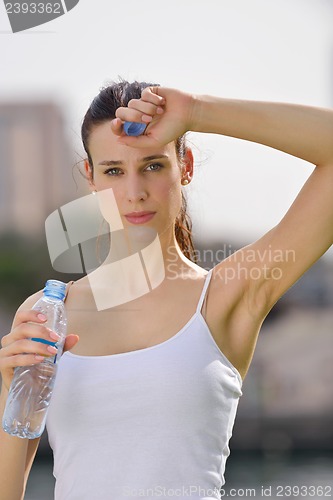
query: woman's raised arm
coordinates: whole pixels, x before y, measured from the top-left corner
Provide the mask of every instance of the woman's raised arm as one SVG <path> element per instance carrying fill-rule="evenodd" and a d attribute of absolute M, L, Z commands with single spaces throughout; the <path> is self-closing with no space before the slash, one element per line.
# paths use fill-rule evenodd
<path fill-rule="evenodd" d="M 301 190 L 294 202 L 281 221 L 260 239 L 240 251 L 239 258 L 244 266 L 248 268 L 248 276 L 256 276 L 256 280 L 249 278 L 250 296 L 254 298 L 253 308 L 259 307 L 267 312 L 274 304 L 300 277 L 314 262 L 320 258 L 333 243 L 333 110 L 284 103 L 228 100 L 205 97 L 197 99 L 196 122 L 192 129 L 205 132 L 218 133 L 259 143 L 282 151 L 314 164 L 316 167 Z M 245 258 L 251 253 L 251 259 Z M 250 272 L 255 266 L 256 272 Z"/>
<path fill-rule="evenodd" d="M 248 296 L 253 298 L 251 306 L 254 312 L 267 313 L 274 304 L 299 278 L 333 244 L 333 110 L 293 104 L 270 102 L 235 100 L 209 96 L 196 96 L 171 89 L 157 87 L 143 92 L 141 100 L 130 101 L 128 108 L 119 108 L 116 119 L 112 124 L 112 129 L 119 137 L 119 142 L 133 147 L 149 147 L 170 142 L 187 131 L 219 134 L 259 143 L 287 153 L 312 163 L 316 167 L 286 214 L 278 224 L 257 241 L 240 250 L 237 256 L 233 256 L 233 262 L 239 259 L 247 272 L 248 279 L 244 286 L 248 288 Z M 140 121 L 143 115 L 148 125 L 144 137 L 126 137 L 122 131 L 122 121 Z M 157 101 L 154 92 L 158 94 L 160 101 Z M 247 254 L 251 253 L 251 259 L 247 259 Z"/>

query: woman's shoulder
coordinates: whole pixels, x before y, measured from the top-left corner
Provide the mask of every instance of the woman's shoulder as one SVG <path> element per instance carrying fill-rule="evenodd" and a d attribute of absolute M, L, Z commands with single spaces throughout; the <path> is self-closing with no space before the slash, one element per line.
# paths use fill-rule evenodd
<path fill-rule="evenodd" d="M 71 280 L 66 283 L 65 301 L 67 301 L 74 296 L 76 299 L 80 299 L 85 297 L 91 290 L 91 287 L 87 276 L 84 276 L 84 277 L 77 280 Z"/>

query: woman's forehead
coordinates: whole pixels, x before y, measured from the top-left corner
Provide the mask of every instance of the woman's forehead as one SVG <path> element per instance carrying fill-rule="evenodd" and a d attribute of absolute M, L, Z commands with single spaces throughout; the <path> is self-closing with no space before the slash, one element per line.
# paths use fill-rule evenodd
<path fill-rule="evenodd" d="M 166 155 L 172 160 L 176 158 L 176 151 L 174 142 L 161 146 L 146 148 L 136 148 L 123 145 L 117 141 L 118 137 L 112 132 L 110 122 L 107 122 L 95 127 L 92 131 L 89 138 L 89 149 L 91 157 L 97 162 L 109 160 L 118 161 L 124 161 L 128 158 L 132 159 L 136 158 L 140 159 L 145 157 Z"/>

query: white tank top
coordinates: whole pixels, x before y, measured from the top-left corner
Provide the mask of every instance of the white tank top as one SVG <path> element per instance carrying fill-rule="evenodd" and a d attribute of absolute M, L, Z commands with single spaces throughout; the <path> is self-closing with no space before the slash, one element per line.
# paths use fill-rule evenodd
<path fill-rule="evenodd" d="M 207 274 L 196 311 L 184 327 L 169 339 L 155 346 L 124 353 L 102 356 L 79 356 L 66 351 L 59 362 L 57 378 L 47 418 L 47 431 L 54 456 L 55 500 L 114 500 L 146 498 L 190 498 L 194 500 L 220 499 L 220 490 L 224 483 L 225 462 L 230 452 L 228 444 L 231 436 L 243 380 L 239 373 L 217 346 L 202 315 L 201 310 L 213 270 Z"/>

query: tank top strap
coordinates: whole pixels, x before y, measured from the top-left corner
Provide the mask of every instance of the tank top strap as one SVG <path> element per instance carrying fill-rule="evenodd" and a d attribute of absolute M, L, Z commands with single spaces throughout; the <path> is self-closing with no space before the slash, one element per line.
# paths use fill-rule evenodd
<path fill-rule="evenodd" d="M 205 299 L 207 290 L 210 282 L 213 270 L 213 269 L 214 268 L 210 269 L 206 276 L 203 288 L 198 304 L 196 311 L 198 313 L 200 313 Z"/>
<path fill-rule="evenodd" d="M 71 281 L 67 283 L 66 288 L 64 302 L 66 301 L 70 287 L 75 283 L 75 281 Z"/>

